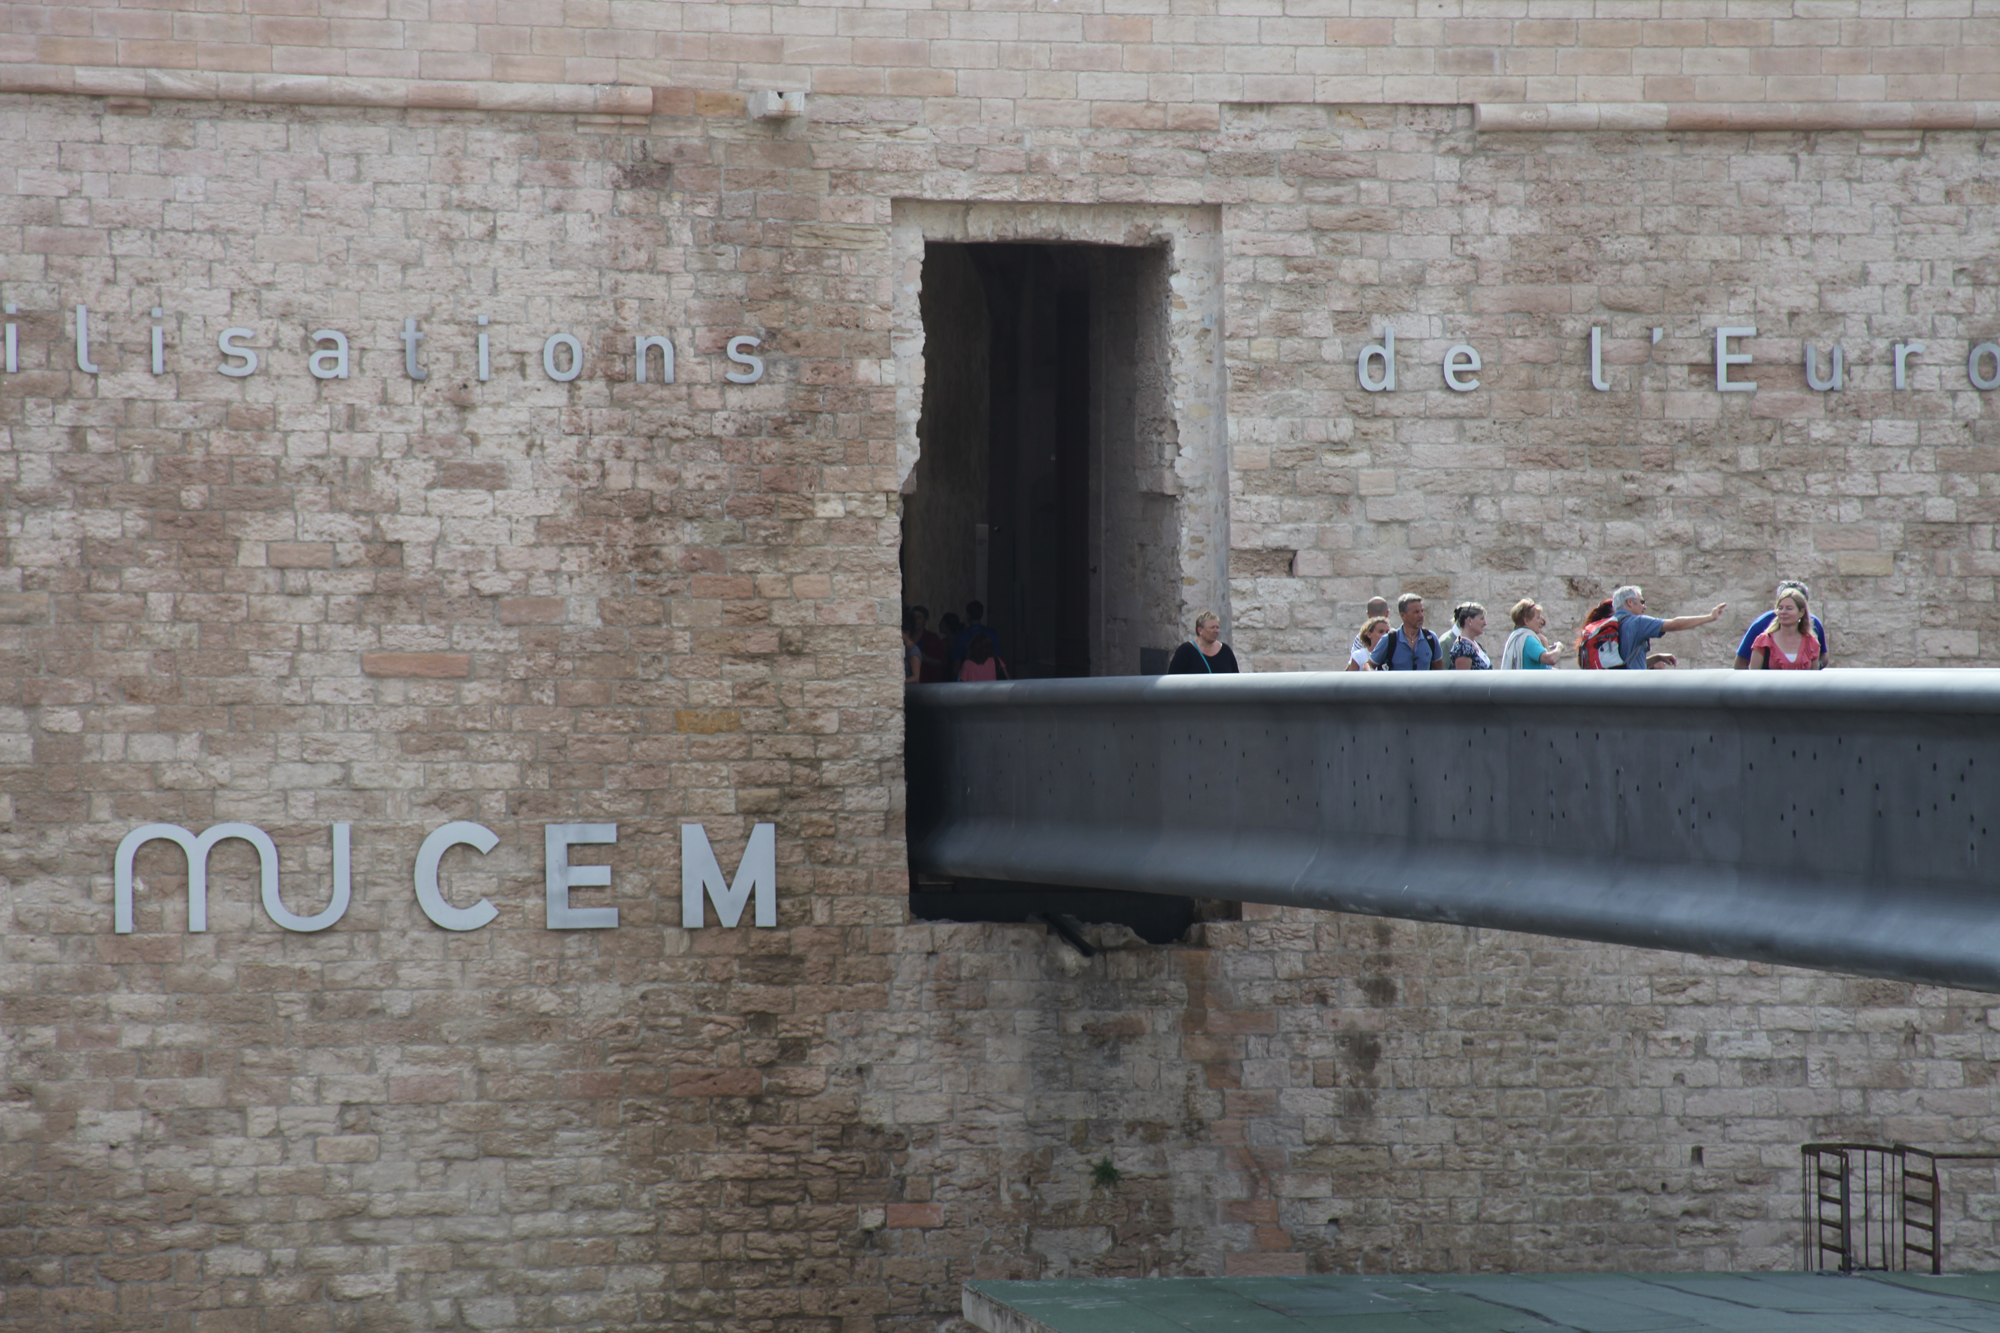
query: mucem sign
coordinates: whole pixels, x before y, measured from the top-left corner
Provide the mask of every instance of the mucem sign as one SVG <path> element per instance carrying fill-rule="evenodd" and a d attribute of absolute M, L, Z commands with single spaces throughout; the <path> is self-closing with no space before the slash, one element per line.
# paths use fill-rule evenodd
<path fill-rule="evenodd" d="M 239 838 L 257 850 L 261 903 L 270 920 L 285 930 L 304 934 L 325 930 L 340 920 L 351 902 L 351 828 L 346 822 L 332 825 L 332 897 L 326 909 L 307 917 L 288 910 L 281 897 L 278 848 L 268 833 L 249 823 L 229 822 L 213 825 L 198 836 L 180 825 L 157 823 L 140 826 L 121 839 L 114 858 L 114 931 L 125 935 L 134 932 L 135 859 L 141 846 L 156 839 L 177 845 L 187 857 L 188 931 L 207 931 L 207 862 L 216 843 Z M 682 824 L 682 927 L 696 929 L 706 925 L 704 893 L 724 927 L 736 926 L 754 896 L 754 925 L 773 928 L 777 923 L 775 825 L 755 824 L 733 881 L 726 880 L 701 824 Z M 616 823 L 548 824 L 545 829 L 546 925 L 549 930 L 611 929 L 619 925 L 618 907 L 584 907 L 571 904 L 569 890 L 583 886 L 609 888 L 610 867 L 571 865 L 570 847 L 618 842 Z M 440 887 L 439 870 L 445 852 L 466 845 L 485 855 L 501 841 L 491 829 L 472 821 L 453 821 L 425 836 L 415 861 L 414 892 L 425 916 L 442 929 L 464 932 L 491 924 L 499 910 L 485 897 L 462 909 L 449 903 Z"/>
<path fill-rule="evenodd" d="M 1997 46 L 1977 16 L 1589 17 L 1190 19 L 1138 0 L 1113 13 L 728 5 L 731 32 L 695 32 L 693 8 L 570 6 L 554 18 L 191 14 L 82 0 L 0 50 L 0 870 L 8 884 L 0 942 L 0 1323 L 14 1330 L 340 1327 L 916 1333 L 950 1319 L 971 1276 L 1783 1268 L 1796 1261 L 1797 1143 L 1879 1137 L 1946 1151 L 1983 1142 L 1996 1110 L 1987 996 L 1676 954 L 1230 903 L 1229 883 L 1172 944 L 1081 916 L 1082 953 L 1002 908 L 1018 886 L 911 881 L 906 835 L 900 612 L 980 602 L 1014 674 L 1132 674 L 1186 638 L 1204 608 L 1255 672 L 1340 669 L 1370 596 L 1547 605 L 1554 630 L 1626 582 L 1667 613 L 1728 602 L 1742 620 L 1674 636 L 1684 664 L 1720 668 L 1780 577 L 1806 579 L 1840 665 L 1983 664 L 1998 643 L 2000 156 L 1975 54 Z M 1499 809 L 1509 780 L 1470 730 L 1412 770 Z M 2000 1265 L 1991 1211 L 1957 1207 L 1948 1265 Z"/>

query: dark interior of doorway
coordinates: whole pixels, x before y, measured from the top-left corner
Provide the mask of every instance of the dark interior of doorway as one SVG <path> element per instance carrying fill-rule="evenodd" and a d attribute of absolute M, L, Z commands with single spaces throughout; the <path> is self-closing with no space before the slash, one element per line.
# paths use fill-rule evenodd
<path fill-rule="evenodd" d="M 1167 353 L 1168 267 L 1164 249 L 1074 244 L 931 243 L 926 246 L 921 293 L 926 378 L 917 435 L 921 454 L 904 499 L 901 555 L 906 604 L 927 606 L 935 630 L 944 614 L 979 600 L 1012 676 L 1026 678 L 1163 672 L 1181 617 L 1174 432 Z M 1125 925 L 1148 944 L 1181 941 L 1197 921 L 1235 918 L 1238 905 L 1166 895 L 1006 882 L 914 877 L 909 907 L 916 920 L 1036 923 L 1082 952 L 1090 951 L 1079 928 L 1091 923 Z"/>
<path fill-rule="evenodd" d="M 1123 674 L 1162 669 L 1180 617 L 1178 517 L 1171 471 L 1176 450 L 1167 369 L 1167 257 L 1164 249 L 1080 244 L 927 244 L 922 285 L 925 379 L 918 435 L 920 455 L 904 500 L 901 556 L 906 604 L 927 606 L 935 630 L 945 615 L 980 601 L 1011 676 L 1022 678 Z"/>

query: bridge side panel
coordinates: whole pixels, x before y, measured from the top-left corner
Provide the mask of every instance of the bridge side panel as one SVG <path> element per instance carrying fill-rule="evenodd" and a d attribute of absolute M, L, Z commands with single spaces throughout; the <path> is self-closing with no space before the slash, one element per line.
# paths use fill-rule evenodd
<path fill-rule="evenodd" d="M 1840 680 L 1782 682 L 1742 676 L 1392 681 L 1321 675 L 1261 679 L 1043 682 L 911 691 L 911 852 L 915 868 L 960 876 L 1181 893 L 1503 928 L 2000 990 L 2000 896 L 1981 866 L 1996 790 L 1979 768 L 2000 730 L 2000 690 L 1944 672 L 1931 689 L 1912 688 L 1911 673 L 1839 672 Z"/>

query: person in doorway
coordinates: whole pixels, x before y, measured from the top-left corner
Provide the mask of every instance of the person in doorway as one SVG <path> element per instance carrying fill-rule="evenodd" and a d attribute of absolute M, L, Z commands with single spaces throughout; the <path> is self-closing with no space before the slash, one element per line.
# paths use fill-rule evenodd
<path fill-rule="evenodd" d="M 994 652 L 991 636 L 982 630 L 974 633 L 968 646 L 967 657 L 960 665 L 958 679 L 963 682 L 1011 680 L 1011 676 L 1004 662 Z"/>
<path fill-rule="evenodd" d="M 982 633 L 987 635 L 993 653 L 996 657 L 1000 651 L 1000 639 L 992 629 L 983 623 L 986 609 L 983 603 L 975 600 L 968 603 L 966 609 L 967 621 L 953 639 L 952 655 L 954 668 L 968 658 L 971 641 L 975 635 Z"/>
<path fill-rule="evenodd" d="M 1803 581 L 1789 579 L 1779 582 L 1774 593 L 1774 610 L 1765 612 L 1752 622 L 1740 640 L 1737 648 L 1734 669 L 1746 670 L 1751 668 L 1751 660 L 1756 638 L 1772 627 L 1776 617 L 1775 604 L 1790 590 L 1795 590 L 1802 599 L 1810 599 L 1809 589 Z M 1814 669 L 1824 669 L 1828 663 L 1828 643 L 1825 627 L 1819 616 L 1812 615 L 1811 622 L 1817 648 L 1814 660 Z"/>
<path fill-rule="evenodd" d="M 1179 646 L 1169 665 L 1168 674 L 1234 674 L 1239 672 L 1239 666 L 1231 648 L 1220 640 L 1219 617 L 1211 611 L 1203 611 L 1195 618 L 1195 637 Z"/>
<path fill-rule="evenodd" d="M 929 628 L 929 613 L 926 607 L 920 605 L 910 608 L 917 618 L 918 642 L 922 657 L 922 683 L 934 683 L 949 681 L 949 644 L 941 635 Z"/>
<path fill-rule="evenodd" d="M 1475 602 L 1462 603 L 1454 609 L 1455 627 L 1458 632 L 1449 653 L 1452 670 L 1491 670 L 1493 664 L 1477 640 L 1486 626 L 1486 614 L 1483 606 Z"/>
<path fill-rule="evenodd" d="M 1753 643 L 1749 670 L 1815 670 L 1818 664 L 1819 643 L 1811 628 L 1814 624 L 1804 592 L 1798 586 L 1781 586 L 1775 601 L 1769 628 L 1759 634 Z"/>
<path fill-rule="evenodd" d="M 919 641 L 921 622 L 916 610 L 912 608 L 905 611 L 902 624 L 904 679 L 905 685 L 922 683 L 924 660 Z"/>
<path fill-rule="evenodd" d="M 1377 670 L 1423 671 L 1444 669 L 1445 659 L 1437 636 L 1424 627 L 1425 609 L 1423 598 L 1412 592 L 1405 592 L 1396 600 L 1401 627 L 1383 636 L 1377 643 L 1369 659 Z"/>
<path fill-rule="evenodd" d="M 1671 654 L 1648 655 L 1648 645 L 1666 633 L 1695 628 L 1716 622 L 1726 609 L 1727 603 L 1718 604 L 1708 615 L 1662 619 L 1645 614 L 1646 601 L 1642 589 L 1635 585 L 1626 585 L 1614 591 L 1612 597 L 1619 626 L 1619 649 L 1627 670 L 1645 670 L 1653 666 L 1677 666 L 1677 659 Z"/>
<path fill-rule="evenodd" d="M 958 660 L 954 653 L 958 634 L 963 628 L 963 623 L 955 612 L 946 612 L 941 619 L 939 627 L 940 635 L 945 645 L 944 678 L 949 681 L 957 679 Z"/>
<path fill-rule="evenodd" d="M 1546 612 L 1532 599 L 1522 599 L 1511 609 L 1510 618 L 1514 627 L 1504 645 L 1498 666 L 1502 669 L 1553 669 L 1563 649 L 1561 643 L 1544 638 L 1547 621 Z"/>
<path fill-rule="evenodd" d="M 1362 626 L 1355 639 L 1355 645 L 1350 653 L 1350 659 L 1344 670 L 1351 671 L 1371 671 L 1376 669 L 1371 660 L 1371 655 L 1377 643 L 1390 632 L 1389 622 L 1386 615 L 1372 615 Z"/>

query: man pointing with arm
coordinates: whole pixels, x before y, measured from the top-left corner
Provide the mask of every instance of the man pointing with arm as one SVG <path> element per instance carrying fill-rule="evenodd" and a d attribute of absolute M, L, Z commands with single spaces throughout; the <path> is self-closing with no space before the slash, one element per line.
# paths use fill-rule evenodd
<path fill-rule="evenodd" d="M 1620 651 L 1628 670 L 1646 670 L 1649 664 L 1647 647 L 1665 633 L 1695 628 L 1718 621 L 1728 605 L 1720 603 L 1707 615 L 1677 617 L 1665 620 L 1645 614 L 1645 599 L 1642 589 L 1634 585 L 1626 585 L 1616 590 L 1613 595 L 1616 617 L 1619 623 Z M 1652 660 L 1668 666 L 1678 664 L 1672 654 L 1656 654 Z"/>

